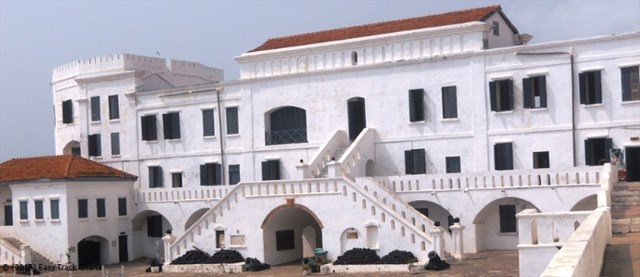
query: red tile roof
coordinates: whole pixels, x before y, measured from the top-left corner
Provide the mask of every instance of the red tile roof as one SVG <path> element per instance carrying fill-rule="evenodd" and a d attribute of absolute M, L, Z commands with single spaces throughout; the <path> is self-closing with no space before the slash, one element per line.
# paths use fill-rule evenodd
<path fill-rule="evenodd" d="M 513 30 L 517 32 L 515 28 L 502 13 L 499 5 L 456 11 L 440 14 L 399 20 L 376 23 L 330 30 L 269 39 L 258 47 L 248 52 L 253 52 L 305 45 L 347 39 L 397 32 L 444 26 L 463 23 L 483 21 L 485 20 L 496 12 L 500 12 Z"/>
<path fill-rule="evenodd" d="M 113 177 L 121 179 L 130 179 L 134 180 L 138 178 L 133 175 L 81 157 L 72 155 L 64 155 L 60 156 L 53 156 L 35 157 L 11 159 L 0 164 L 0 182 L 26 181 L 44 179 L 73 179 L 87 177 Z"/>

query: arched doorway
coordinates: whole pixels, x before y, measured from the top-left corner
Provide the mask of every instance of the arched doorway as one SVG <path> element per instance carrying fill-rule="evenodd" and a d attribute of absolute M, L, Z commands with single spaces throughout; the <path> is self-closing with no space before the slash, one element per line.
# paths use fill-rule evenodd
<path fill-rule="evenodd" d="M 372 160 L 367 160 L 365 167 L 365 176 L 369 177 L 374 176 L 375 176 L 375 162 Z"/>
<path fill-rule="evenodd" d="M 473 221 L 475 225 L 476 235 L 475 239 L 477 251 L 492 250 L 513 250 L 517 249 L 518 241 L 518 235 L 516 214 L 526 209 L 535 209 L 539 212 L 539 209 L 531 203 L 523 199 L 512 197 L 505 197 L 493 201 L 486 205 L 475 217 Z"/>
<path fill-rule="evenodd" d="M 108 240 L 103 237 L 99 236 L 90 236 L 81 240 L 77 243 L 78 265 L 81 266 L 98 266 L 108 264 L 110 263 L 109 256 L 109 249 Z"/>
<path fill-rule="evenodd" d="M 419 212 L 435 222 L 436 221 L 440 222 L 442 227 L 447 227 L 453 225 L 453 220 L 454 216 L 446 209 L 440 205 L 430 201 L 421 200 L 417 201 L 413 201 L 408 204 Z"/>
<path fill-rule="evenodd" d="M 597 207 L 597 196 L 598 195 L 595 194 L 588 196 L 577 202 L 570 210 L 571 211 L 592 211 L 596 209 Z"/>
<path fill-rule="evenodd" d="M 301 260 L 306 255 L 310 254 L 311 247 L 322 247 L 322 224 L 314 213 L 304 206 L 296 204 L 291 205 L 283 205 L 275 208 L 267 215 L 262 224 L 264 249 L 264 262 L 274 265 Z"/>
<path fill-rule="evenodd" d="M 356 139 L 362 130 L 366 128 L 366 118 L 365 99 L 361 97 L 355 97 L 348 100 L 348 113 L 349 135 L 349 139 L 352 141 Z"/>
<path fill-rule="evenodd" d="M 208 208 L 203 208 L 194 212 L 187 220 L 185 224 L 184 230 L 185 232 L 200 218 L 210 209 Z"/>
<path fill-rule="evenodd" d="M 173 230 L 173 229 L 168 219 L 158 212 L 151 210 L 146 210 L 137 214 L 132 220 L 132 227 L 133 257 L 134 259 L 142 257 L 154 257 L 158 256 L 163 257 L 163 243 L 161 239 L 167 230 Z"/>

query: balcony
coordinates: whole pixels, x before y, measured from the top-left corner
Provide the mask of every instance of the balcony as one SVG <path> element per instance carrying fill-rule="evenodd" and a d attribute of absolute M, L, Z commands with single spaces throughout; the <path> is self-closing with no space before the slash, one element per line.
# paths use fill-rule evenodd
<path fill-rule="evenodd" d="M 265 145 L 274 145 L 296 143 L 307 143 L 307 129 L 290 129 L 288 130 L 269 131 L 265 132 Z"/>

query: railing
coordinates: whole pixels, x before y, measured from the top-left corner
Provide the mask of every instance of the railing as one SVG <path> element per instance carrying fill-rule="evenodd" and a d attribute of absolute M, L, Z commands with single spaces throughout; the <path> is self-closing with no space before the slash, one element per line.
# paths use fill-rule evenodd
<path fill-rule="evenodd" d="M 597 167 L 591 167 L 560 169 L 539 169 L 507 171 L 495 171 L 478 173 L 434 174 L 392 176 L 378 177 L 372 179 L 393 191 L 398 192 L 450 190 L 488 189 L 499 188 L 532 187 L 564 185 L 592 185 L 599 184 L 601 179 L 600 172 L 604 167 L 599 166 Z"/>
<path fill-rule="evenodd" d="M 611 216 L 609 208 L 605 207 L 601 207 L 592 212 L 569 238 L 560 250 L 555 255 L 540 276 L 599 276 L 603 262 L 603 257 L 605 249 L 611 238 Z"/>
<path fill-rule="evenodd" d="M 178 201 L 194 201 L 215 200 L 219 200 L 225 196 L 230 189 L 230 186 L 200 186 L 198 187 L 166 188 L 159 188 L 137 189 L 133 191 L 134 201 L 137 203 L 171 202 Z"/>
<path fill-rule="evenodd" d="M 340 159 L 337 165 L 340 167 L 340 175 L 348 177 L 352 180 L 356 177 L 366 176 L 366 162 L 369 160 L 374 160 L 374 151 L 373 151 L 375 135 L 375 129 L 371 128 L 365 128 L 354 141 L 345 152 Z M 330 172 L 330 176 L 334 176 Z"/>
<path fill-rule="evenodd" d="M 310 161 L 308 168 L 312 171 L 310 176 L 312 176 L 316 178 L 321 177 L 323 170 L 327 165 L 327 162 L 330 162 L 336 150 L 340 148 L 345 147 L 349 144 L 347 135 L 344 130 L 336 130 L 336 132 L 332 135 L 330 139 L 325 142 L 317 151 L 315 155 Z"/>
<path fill-rule="evenodd" d="M 0 238 L 0 264 L 22 264 L 24 263 L 22 259 L 22 254 L 20 249 L 18 249 L 6 241 L 4 239 Z"/>
<path fill-rule="evenodd" d="M 295 143 L 302 143 L 307 142 L 307 129 L 288 129 L 290 130 L 267 131 L 265 133 L 265 145 L 273 145 Z"/>

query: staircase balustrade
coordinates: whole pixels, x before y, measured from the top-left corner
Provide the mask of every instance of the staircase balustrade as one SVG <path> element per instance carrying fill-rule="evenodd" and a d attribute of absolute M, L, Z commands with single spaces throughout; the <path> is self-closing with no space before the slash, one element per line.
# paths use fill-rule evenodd
<path fill-rule="evenodd" d="M 323 177 L 323 173 L 327 167 L 327 163 L 331 161 L 333 156 L 337 150 L 347 146 L 349 143 L 347 133 L 343 130 L 337 130 L 324 144 L 320 146 L 316 153 L 311 159 L 308 166 L 308 170 L 311 170 L 311 174 L 307 175 L 317 178 Z"/>

